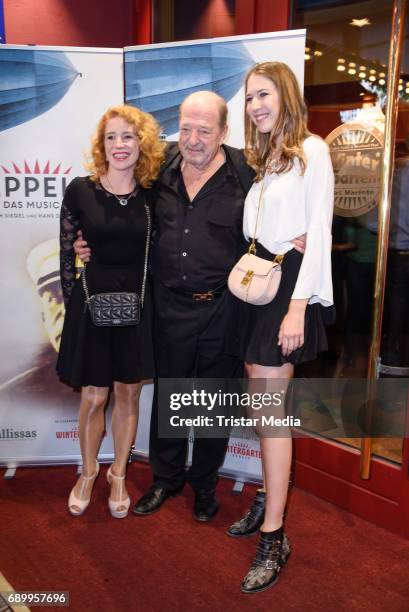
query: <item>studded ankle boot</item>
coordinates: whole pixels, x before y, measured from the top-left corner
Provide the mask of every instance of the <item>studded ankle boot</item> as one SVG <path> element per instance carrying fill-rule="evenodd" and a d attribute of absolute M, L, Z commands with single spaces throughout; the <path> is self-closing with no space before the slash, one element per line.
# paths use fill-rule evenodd
<path fill-rule="evenodd" d="M 278 579 L 279 573 L 286 563 L 291 551 L 289 541 L 282 528 L 271 532 L 260 532 L 260 538 L 257 547 L 256 556 L 247 575 L 245 577 L 241 587 L 242 592 L 247 593 L 254 593 L 263 591 L 274 585 Z"/>
<path fill-rule="evenodd" d="M 247 537 L 256 534 L 259 530 L 264 520 L 265 504 L 265 491 L 257 491 L 251 507 L 247 512 L 243 518 L 233 524 L 226 533 L 232 537 Z"/>

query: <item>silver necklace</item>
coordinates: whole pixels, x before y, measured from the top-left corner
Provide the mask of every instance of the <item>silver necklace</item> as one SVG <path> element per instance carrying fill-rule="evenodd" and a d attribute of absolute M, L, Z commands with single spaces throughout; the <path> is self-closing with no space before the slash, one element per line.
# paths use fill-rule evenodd
<path fill-rule="evenodd" d="M 107 175 L 105 175 L 105 178 L 111 191 L 109 192 L 117 199 L 121 206 L 126 206 L 131 197 L 135 195 L 137 189 L 137 185 L 135 187 L 131 193 L 126 197 L 127 198 L 118 196 L 114 191 L 110 182 Z"/>

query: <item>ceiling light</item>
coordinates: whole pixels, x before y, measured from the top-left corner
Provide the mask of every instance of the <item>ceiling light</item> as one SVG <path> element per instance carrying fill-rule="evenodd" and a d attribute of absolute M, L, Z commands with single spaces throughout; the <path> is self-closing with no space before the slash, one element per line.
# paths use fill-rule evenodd
<path fill-rule="evenodd" d="M 385 80 L 383 79 L 379 79 L 379 81 L 378 81 L 380 85 L 385 85 Z"/>
<path fill-rule="evenodd" d="M 360 27 L 360 28 L 371 24 L 370 20 L 367 18 L 357 19 L 353 18 L 349 24 L 353 26 Z"/>
<path fill-rule="evenodd" d="M 384 72 L 380 72 L 379 75 L 382 79 L 383 78 L 386 76 Z"/>
<path fill-rule="evenodd" d="M 359 75 L 358 75 L 361 79 L 365 79 L 366 77 L 366 73 L 364 72 L 359 72 Z"/>
<path fill-rule="evenodd" d="M 345 63 L 345 59 L 341 58 L 338 58 L 338 63 L 343 64 Z"/>
<path fill-rule="evenodd" d="M 317 50 L 315 50 L 314 53 L 315 56 L 320 57 L 324 54 L 321 51 Z"/>
<path fill-rule="evenodd" d="M 348 70 L 348 74 L 352 75 L 356 74 L 356 70 L 353 68 L 349 68 Z"/>
<path fill-rule="evenodd" d="M 337 71 L 345 71 L 345 66 L 343 65 L 338 65 L 337 67 Z"/>
<path fill-rule="evenodd" d="M 376 81 L 376 77 L 374 75 L 370 75 L 369 77 L 369 81 L 373 82 Z"/>
<path fill-rule="evenodd" d="M 309 53 L 305 53 L 304 57 L 305 61 L 307 61 L 311 59 L 311 55 Z"/>

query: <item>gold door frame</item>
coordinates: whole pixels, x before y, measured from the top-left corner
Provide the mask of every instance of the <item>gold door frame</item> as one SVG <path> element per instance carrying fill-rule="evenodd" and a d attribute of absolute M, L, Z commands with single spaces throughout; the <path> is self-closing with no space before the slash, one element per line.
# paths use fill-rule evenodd
<path fill-rule="evenodd" d="M 392 185 L 395 151 L 395 138 L 398 108 L 398 90 L 405 23 L 406 5 L 406 0 L 394 0 L 392 12 L 392 22 L 388 66 L 387 99 L 385 113 L 385 132 L 384 149 L 381 168 L 379 208 L 378 215 L 378 232 L 374 292 L 374 312 L 372 322 L 368 372 L 368 383 L 367 396 L 369 400 L 373 395 L 375 382 L 379 376 L 380 358 L 380 348 L 382 329 L 382 324 L 389 230 Z M 368 437 L 361 440 L 361 478 L 368 479 L 370 475 L 372 448 L 372 439 Z"/>

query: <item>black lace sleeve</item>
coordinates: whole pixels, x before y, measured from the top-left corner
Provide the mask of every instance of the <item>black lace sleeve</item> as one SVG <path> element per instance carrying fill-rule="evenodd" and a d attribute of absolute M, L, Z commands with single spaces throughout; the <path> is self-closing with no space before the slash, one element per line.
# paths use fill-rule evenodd
<path fill-rule="evenodd" d="M 71 295 L 75 279 L 75 254 L 73 246 L 77 236 L 77 232 L 80 228 L 78 215 L 68 207 L 69 200 L 67 192 L 62 203 L 60 217 L 60 276 L 63 295 L 65 306 Z"/>

